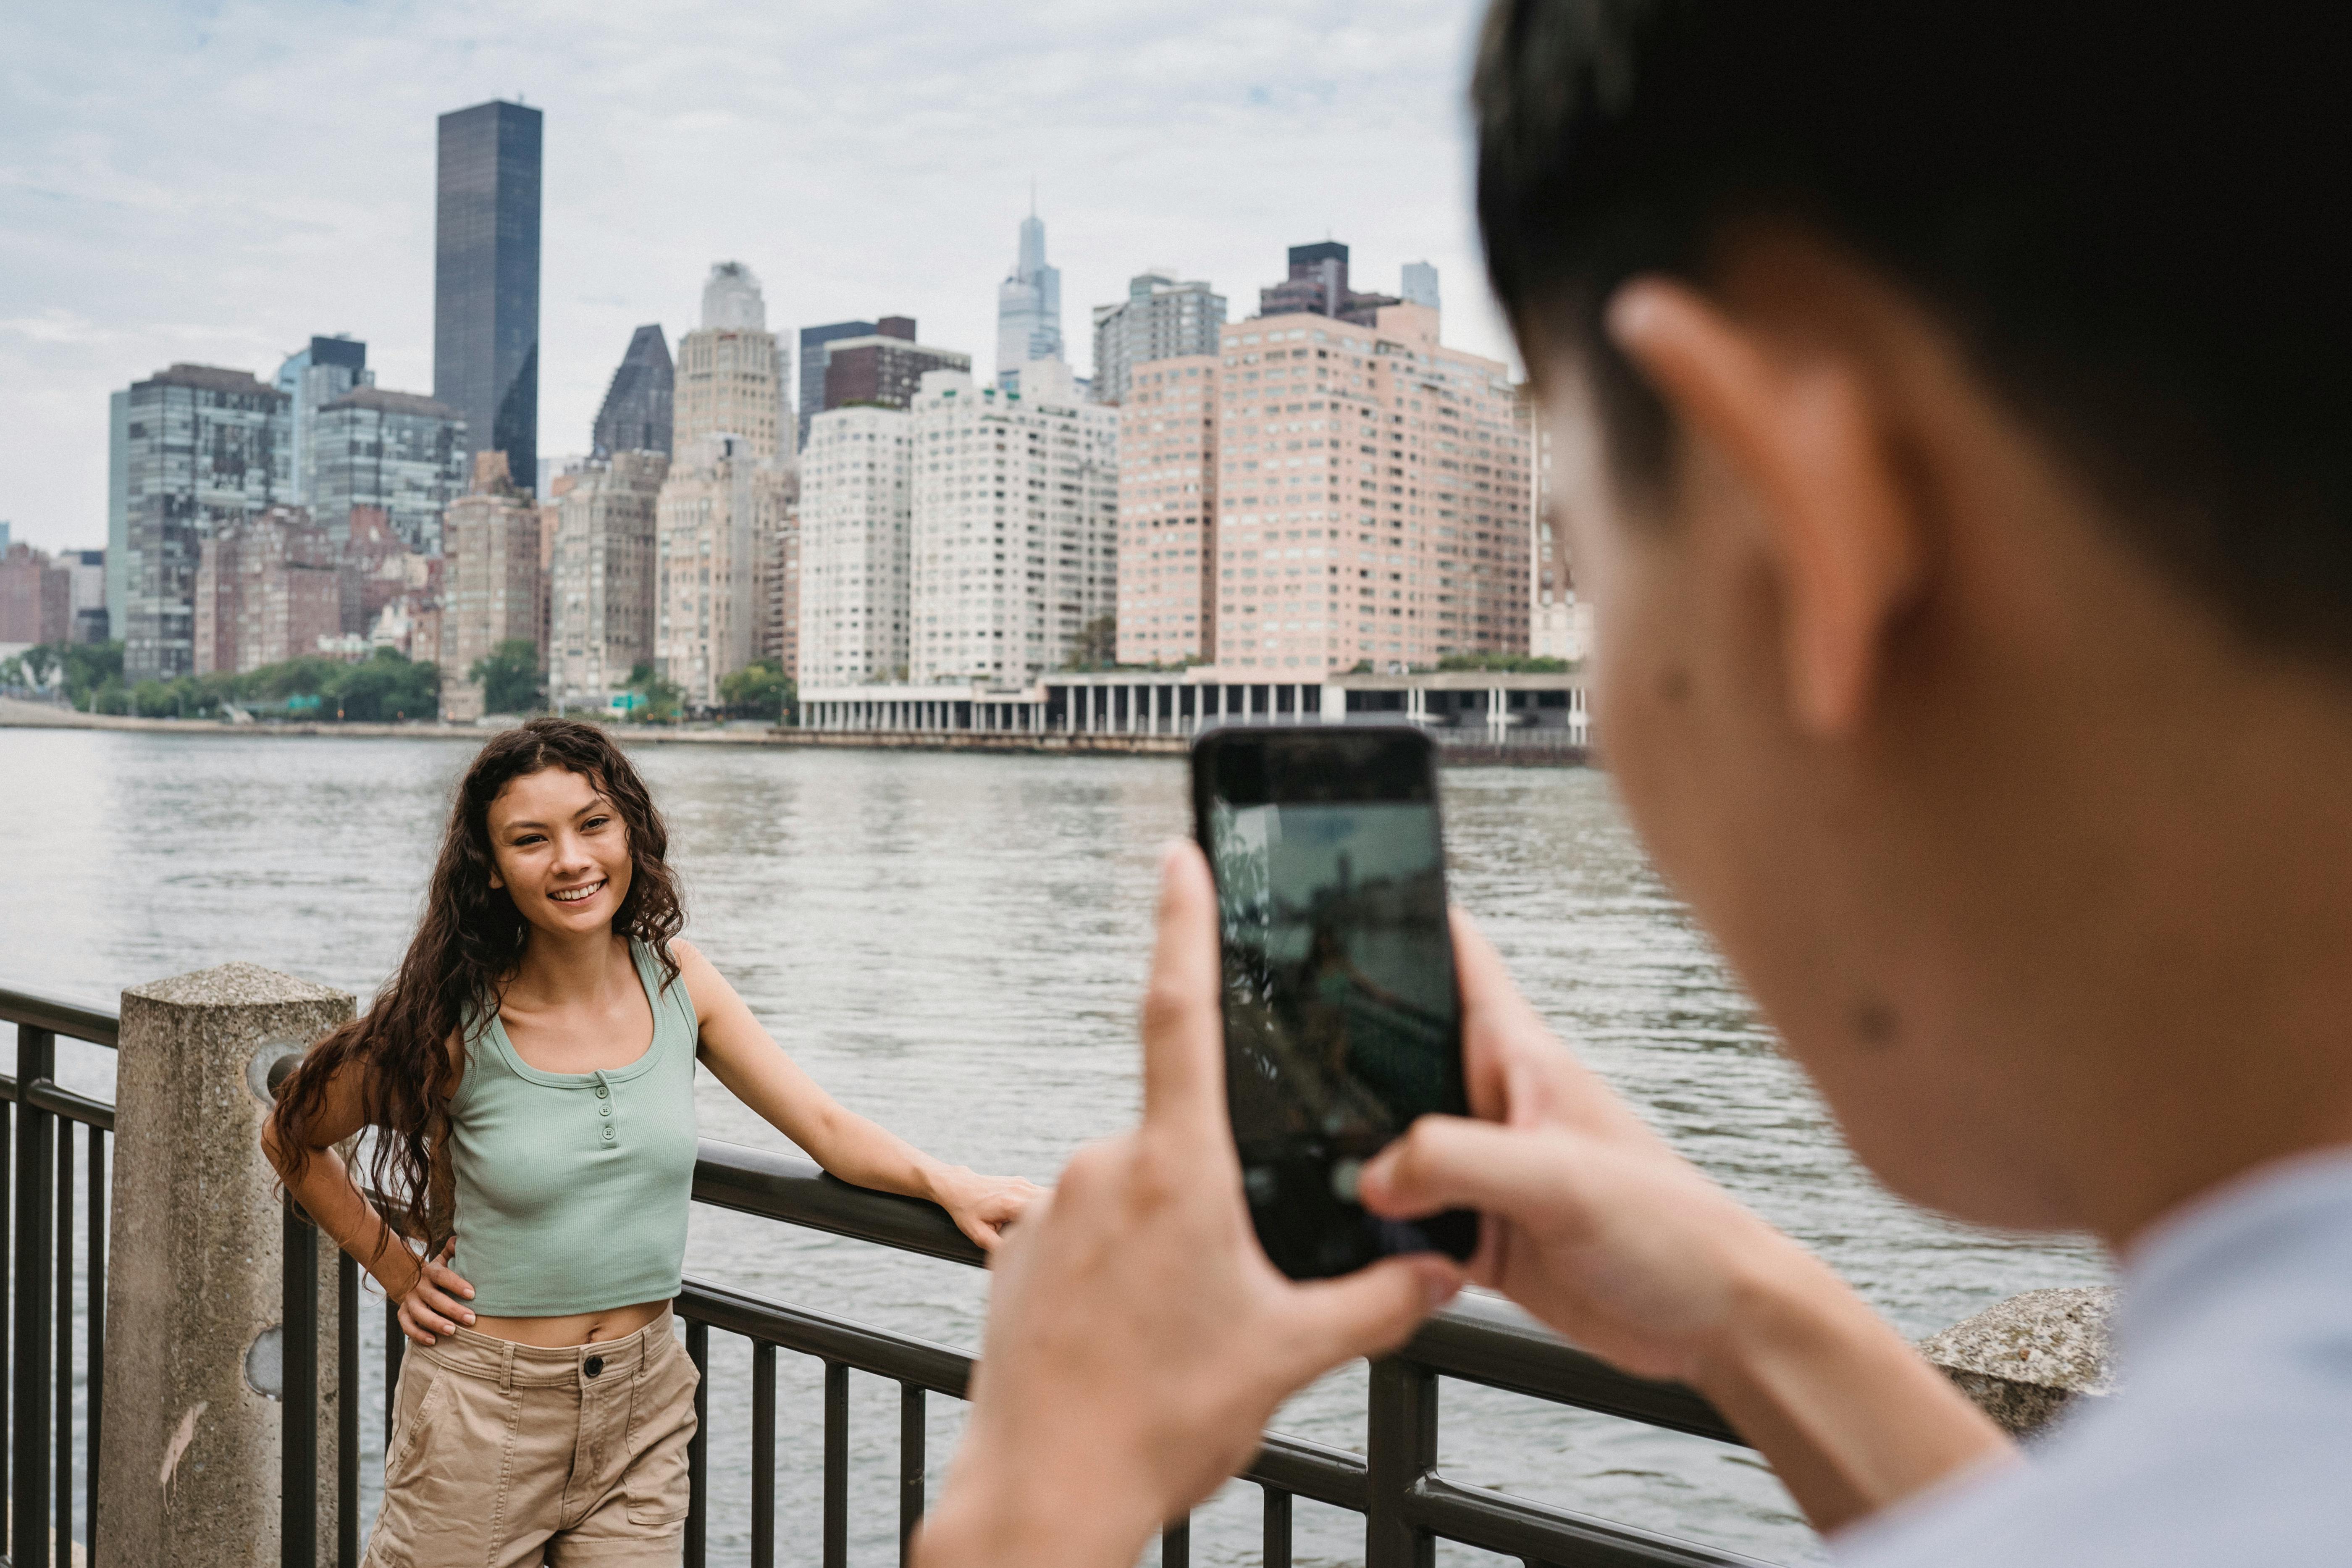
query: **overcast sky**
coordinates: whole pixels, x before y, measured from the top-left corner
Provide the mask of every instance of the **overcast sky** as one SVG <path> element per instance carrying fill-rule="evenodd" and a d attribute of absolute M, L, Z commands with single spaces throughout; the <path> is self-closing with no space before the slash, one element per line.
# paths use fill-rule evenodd
<path fill-rule="evenodd" d="M 104 543 L 108 393 L 179 359 L 248 369 L 266 377 L 314 331 L 362 337 L 383 386 L 430 392 L 436 115 L 493 97 L 520 98 L 546 112 L 540 438 L 542 456 L 581 451 L 606 383 L 636 323 L 691 328 L 709 263 L 737 258 L 761 278 L 772 329 L 898 312 L 918 316 L 923 339 L 992 361 L 994 287 L 1010 267 L 1034 177 L 1076 365 L 1090 358 L 1089 310 L 1149 266 L 1213 280 L 1238 319 L 1283 272 L 1286 246 L 1331 237 L 1351 244 L 1357 286 L 1395 291 L 1401 264 L 1426 258 L 1440 267 L 1451 342 L 1500 357 L 1507 346 L 1476 271 L 1463 97 L 1475 0 L 1077 0 L 1026 5 L 554 0 L 110 0 L 0 6 L 0 518 L 45 548 Z"/>

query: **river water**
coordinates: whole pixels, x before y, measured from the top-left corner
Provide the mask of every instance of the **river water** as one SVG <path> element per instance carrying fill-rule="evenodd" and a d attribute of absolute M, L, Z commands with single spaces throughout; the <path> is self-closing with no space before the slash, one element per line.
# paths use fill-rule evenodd
<path fill-rule="evenodd" d="M 668 818 L 688 897 L 689 931 L 782 1044 L 845 1102 L 948 1159 L 1047 1182 L 1074 1146 L 1129 1123 L 1139 1101 L 1132 1017 L 1148 952 L 1157 846 L 1188 828 L 1183 763 L 1168 758 L 1060 758 L 658 745 L 634 752 Z M 1485 925 L 1545 1017 L 1691 1159 L 1825 1258 L 1900 1329 L 1917 1338 L 2020 1289 L 2097 1281 L 2106 1265 L 2090 1247 L 1965 1229 L 1902 1205 L 1853 1165 L 1831 1121 L 1681 907 L 1646 865 L 1599 772 L 1456 768 L 1444 775 L 1453 893 Z M 0 975 L 8 983 L 105 1002 L 122 985 L 240 958 L 368 994 L 394 963 L 408 931 L 466 742 L 0 730 Z M 1742 1450 L 1449 1383 L 1443 1396 L 1442 1461 L 1452 1477 L 1781 1562 L 1818 1562 L 1821 1549 L 1769 1473 Z M 980 1272 L 726 1214 L 695 1213 L 688 1272 L 956 1346 L 976 1344 L 986 1283 Z M 740 1341 L 713 1336 L 711 1561 L 740 1563 L 747 1553 L 749 1355 Z M 790 1356 L 781 1362 L 780 1562 L 818 1562 L 819 1374 Z M 896 1390 L 854 1378 L 852 1562 L 895 1562 Z M 1277 1425 L 1333 1446 L 1361 1448 L 1362 1371 L 1357 1367 L 1295 1400 Z M 1196 1561 L 1255 1563 L 1256 1489 L 1232 1486 L 1196 1520 Z M 1360 1561 L 1360 1527 L 1350 1516 L 1298 1505 L 1299 1563 Z M 705 1077 L 698 1101 L 705 1135 L 775 1148 L 790 1147 Z M 69 1084 L 110 1094 L 107 1054 L 60 1045 Z M 943 1473 L 961 1407 L 931 1400 L 933 1476 Z M 380 1453 L 380 1381 L 371 1381 L 362 1440 Z M 380 1380 L 380 1314 L 362 1363 Z M 1492 1561 L 1443 1547 L 1441 1563 Z"/>

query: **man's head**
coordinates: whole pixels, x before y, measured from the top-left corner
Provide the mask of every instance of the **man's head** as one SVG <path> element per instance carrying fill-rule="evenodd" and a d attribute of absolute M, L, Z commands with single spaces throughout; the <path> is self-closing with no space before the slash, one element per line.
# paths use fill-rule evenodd
<path fill-rule="evenodd" d="M 1800 0 L 1497 0 L 1478 64 L 1479 201 L 1493 279 L 1546 401 L 1554 487 L 1599 623 L 1598 721 L 1631 808 L 1655 852 L 1829 1095 L 1864 1156 L 1903 1192 L 1979 1220 L 2131 1229 L 2165 1203 L 2286 1141 L 2346 1136 L 2345 1104 L 2292 1088 L 2339 1056 L 2312 978 L 2352 931 L 2337 887 L 2352 856 L 2338 763 L 2352 765 L 2352 300 L 2335 190 L 2347 152 L 2346 50 L 2311 7 Z"/>

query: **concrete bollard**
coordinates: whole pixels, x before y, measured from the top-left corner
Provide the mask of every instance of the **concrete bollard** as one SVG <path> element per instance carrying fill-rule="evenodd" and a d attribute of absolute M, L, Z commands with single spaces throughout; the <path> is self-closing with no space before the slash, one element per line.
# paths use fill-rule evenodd
<path fill-rule="evenodd" d="M 349 994 L 247 963 L 231 963 L 124 991 L 121 1000 L 100 1487 L 101 1559 L 129 1568 L 278 1568 L 281 1403 L 255 1383 L 283 1384 L 276 1335 L 282 1315 L 283 1202 L 259 1145 L 269 1064 L 354 1015 Z M 334 1426 L 339 1401 L 332 1329 L 336 1302 L 333 1246 L 321 1245 L 319 1379 L 320 1563 L 334 1562 Z"/>
<path fill-rule="evenodd" d="M 2107 1325 L 2116 1294 L 2112 1286 L 2039 1289 L 2020 1294 L 1949 1327 L 1919 1344 L 1921 1352 L 2012 1436 L 2028 1436 L 2052 1422 L 2077 1397 L 2101 1397 L 2113 1390 Z"/>

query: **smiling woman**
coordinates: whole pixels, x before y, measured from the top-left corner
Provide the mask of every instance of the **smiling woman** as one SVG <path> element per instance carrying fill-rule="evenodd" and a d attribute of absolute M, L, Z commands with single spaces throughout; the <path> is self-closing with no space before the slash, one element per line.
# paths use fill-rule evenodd
<path fill-rule="evenodd" d="M 946 1166 L 840 1106 L 779 1049 L 708 961 L 676 935 L 683 922 L 660 816 L 629 761 L 595 725 L 544 718 L 492 740 L 460 781 L 419 928 L 399 970 L 366 1016 L 320 1040 L 284 1086 L 263 1141 L 293 1196 L 379 1280 L 420 1353 L 404 1361 L 388 1445 L 384 1502 L 367 1561 L 415 1565 L 536 1561 L 571 1547 L 614 1563 L 675 1563 L 686 1506 L 696 1374 L 677 1343 L 668 1308 L 679 1286 L 698 1140 L 693 1095 L 696 1063 L 843 1180 L 939 1202 L 982 1247 L 992 1247 L 1034 1194 L 1028 1184 Z M 334 1147 L 372 1127 L 371 1184 L 385 1199 L 382 1212 L 361 1192 Z"/>

